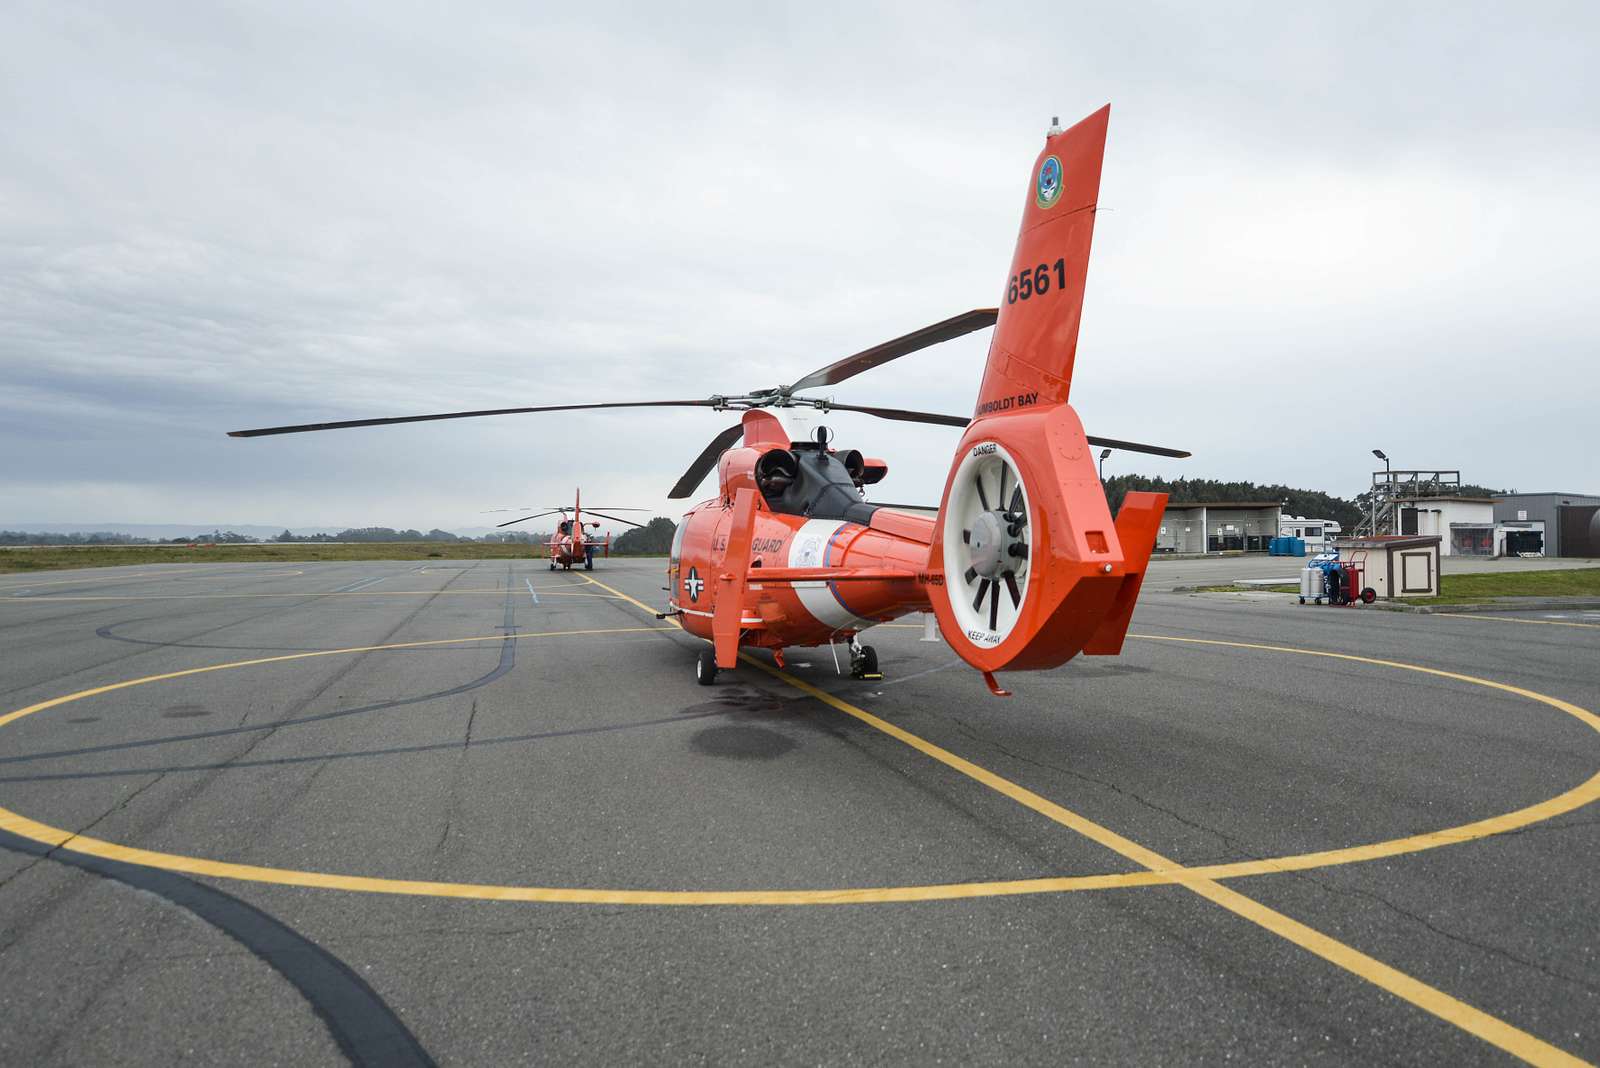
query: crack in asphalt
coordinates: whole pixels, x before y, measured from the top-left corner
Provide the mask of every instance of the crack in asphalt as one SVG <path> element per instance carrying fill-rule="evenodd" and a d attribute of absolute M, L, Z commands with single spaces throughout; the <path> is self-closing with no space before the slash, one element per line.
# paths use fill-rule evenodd
<path fill-rule="evenodd" d="M 1549 966 L 1520 956 L 1506 948 L 1445 929 L 1424 916 L 1404 907 L 1376 892 L 1354 887 L 1341 887 L 1305 872 L 1293 872 L 1288 874 L 1323 891 L 1337 895 L 1363 898 L 1374 902 L 1437 935 L 1457 944 L 1485 953 L 1538 972 L 1549 979 L 1600 994 L 1600 985 L 1580 977 L 1566 974 Z"/>
<path fill-rule="evenodd" d="M 1101 779 L 1077 770 L 1037 759 L 1011 749 L 1003 744 L 983 736 L 959 717 L 951 716 L 950 720 L 955 724 L 959 732 L 970 740 L 989 747 L 1018 761 L 1079 780 L 1097 785 L 1193 829 L 1220 839 L 1223 844 L 1246 854 L 1245 859 L 1260 859 L 1270 855 L 1253 849 L 1242 840 L 1184 816 L 1107 780 Z M 1230 854 L 1230 859 L 1241 859 Z"/>

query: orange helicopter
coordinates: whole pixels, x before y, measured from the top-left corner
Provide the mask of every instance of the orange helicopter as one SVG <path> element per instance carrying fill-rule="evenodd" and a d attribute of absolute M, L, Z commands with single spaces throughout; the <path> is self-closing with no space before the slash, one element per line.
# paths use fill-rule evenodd
<path fill-rule="evenodd" d="M 1020 231 L 1000 308 L 970 311 L 830 364 L 786 386 L 702 399 L 571 404 L 344 421 L 232 432 L 241 437 L 530 412 L 643 407 L 702 407 L 743 412 L 741 422 L 714 438 L 669 494 L 687 498 L 714 466 L 718 469 L 719 493 L 686 512 L 670 551 L 666 616 L 712 644 L 696 657 L 696 679 L 709 686 L 720 671 L 735 667 L 742 647 L 767 648 L 781 667 L 785 648 L 848 642 L 853 677 L 879 678 L 876 652 L 858 637 L 872 625 L 931 609 L 950 648 L 980 672 L 992 693 L 1008 697 L 994 673 L 1055 667 L 1078 655 L 1114 655 L 1120 652 L 1166 504 L 1166 494 L 1130 492 L 1113 521 L 1090 446 L 1185 458 L 1186 451 L 1089 436 L 1068 402 L 1109 116 L 1109 105 L 1064 131 L 1054 120 L 1029 177 Z M 833 448 L 826 427 L 809 440 L 795 440 L 776 412 L 852 411 L 891 420 L 964 427 L 935 514 L 867 502 L 862 491 L 888 473 L 884 461 Z M 800 392 L 835 384 L 914 351 L 991 325 L 996 326 L 972 418 L 840 403 Z"/>
<path fill-rule="evenodd" d="M 593 571 L 595 554 L 598 548 L 608 559 L 611 542 L 609 531 L 602 539 L 589 534 L 586 530 L 598 530 L 602 524 L 596 522 L 586 523 L 581 505 L 581 489 L 575 491 L 574 506 L 555 506 L 543 511 L 504 523 L 497 524 L 497 529 L 510 526 L 552 514 L 560 514 L 562 518 L 547 542 L 551 572 L 559 567 L 569 571 L 574 564 L 581 563 L 585 570 Z M 587 514 L 597 516 L 634 527 L 641 527 L 641 524 L 590 508 Z M 614 511 L 644 512 L 648 510 L 635 508 L 610 508 Z M 502 512 L 508 509 L 491 510 Z"/>

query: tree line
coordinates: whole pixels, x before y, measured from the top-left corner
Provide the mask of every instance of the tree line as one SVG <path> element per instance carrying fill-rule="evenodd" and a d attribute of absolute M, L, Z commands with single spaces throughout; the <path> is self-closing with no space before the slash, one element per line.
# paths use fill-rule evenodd
<path fill-rule="evenodd" d="M 548 541 L 551 532 L 495 531 L 476 538 L 459 535 L 437 528 L 426 531 L 380 527 L 348 528 L 339 532 L 298 535 L 286 528 L 278 535 L 264 539 L 219 529 L 171 539 L 154 539 L 113 532 L 54 533 L 0 530 L 0 546 L 40 545 L 45 546 L 133 546 L 142 545 L 302 543 L 470 542 L 538 545 Z M 656 517 L 642 527 L 629 530 L 612 541 L 612 552 L 623 555 L 654 555 L 667 553 L 677 526 L 665 517 Z"/>
<path fill-rule="evenodd" d="M 1170 503 L 1262 502 L 1282 505 L 1285 514 L 1338 522 L 1346 533 L 1355 529 L 1369 506 L 1370 492 L 1359 494 L 1353 501 L 1322 492 L 1278 484 L 1257 484 L 1252 482 L 1181 478 L 1173 480 L 1137 474 L 1127 474 L 1105 479 L 1106 495 L 1114 514 L 1130 490 L 1168 493 Z M 1492 497 L 1501 495 L 1506 491 L 1477 485 L 1440 488 L 1438 496 Z"/>

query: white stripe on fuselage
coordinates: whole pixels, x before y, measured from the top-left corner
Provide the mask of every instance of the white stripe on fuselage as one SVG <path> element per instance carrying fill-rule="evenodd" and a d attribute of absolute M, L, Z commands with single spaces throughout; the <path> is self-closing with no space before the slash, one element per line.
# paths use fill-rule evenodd
<path fill-rule="evenodd" d="M 791 585 L 803 608 L 818 621 L 832 630 L 862 629 L 872 622 L 856 616 L 844 607 L 826 581 L 796 582 Z M 813 519 L 808 521 L 793 535 L 789 549 L 788 566 L 792 568 L 825 567 L 829 542 L 835 533 L 848 524 L 842 521 Z"/>

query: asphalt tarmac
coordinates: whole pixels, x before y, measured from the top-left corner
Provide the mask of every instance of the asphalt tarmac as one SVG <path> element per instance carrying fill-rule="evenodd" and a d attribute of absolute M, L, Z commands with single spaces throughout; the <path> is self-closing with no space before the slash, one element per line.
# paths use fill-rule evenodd
<path fill-rule="evenodd" d="M 697 641 L 656 619 L 662 561 L 603 561 L 591 576 L 530 561 L 154 566 L 0 578 L 0 1064 L 1045 1063 L 1555 1063 L 1600 1060 L 1600 719 L 1600 626 L 1582 616 L 1424 616 L 1151 591 L 1142 599 L 1124 655 L 1001 677 L 1017 694 L 1000 700 L 913 620 L 871 632 L 887 678 L 873 683 L 837 676 L 829 649 L 793 650 L 784 674 L 762 653 L 705 689 L 692 678 Z"/>

